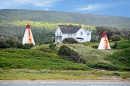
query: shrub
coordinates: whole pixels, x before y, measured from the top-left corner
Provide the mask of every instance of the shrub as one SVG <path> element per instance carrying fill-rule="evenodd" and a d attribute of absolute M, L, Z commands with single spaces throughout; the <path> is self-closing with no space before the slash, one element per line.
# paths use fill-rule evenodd
<path fill-rule="evenodd" d="M 62 45 L 59 50 L 58 53 L 58 55 L 61 55 L 70 56 L 72 51 L 71 49 L 64 45 Z"/>
<path fill-rule="evenodd" d="M 93 38 L 89 41 L 92 42 L 99 42 L 99 40 L 95 38 Z"/>
<path fill-rule="evenodd" d="M 24 44 L 24 46 L 23 44 L 21 48 L 25 49 L 29 49 L 34 45 L 30 44 Z"/>
<path fill-rule="evenodd" d="M 13 37 L 5 35 L 0 35 L 0 48 L 8 48 L 17 47 L 17 44 L 20 42 L 14 37 Z"/>
<path fill-rule="evenodd" d="M 117 35 L 113 35 L 112 37 L 112 41 L 119 41 L 123 38 L 121 36 Z"/>
<path fill-rule="evenodd" d="M 59 50 L 58 53 L 58 55 L 62 55 L 67 56 L 72 60 L 78 63 L 85 63 L 86 62 L 82 57 L 81 59 L 81 55 L 80 55 L 76 52 L 70 48 L 64 45 L 62 45 Z"/>
<path fill-rule="evenodd" d="M 106 58 L 106 60 L 112 61 L 111 62 L 111 63 L 121 69 L 126 70 L 130 70 L 130 55 L 129 51 L 130 53 L 130 48 L 125 48 L 127 49 L 118 50 L 120 51 L 115 51 L 113 54 Z"/>
<path fill-rule="evenodd" d="M 6 46 L 5 41 L 0 40 L 0 48 L 6 48 Z"/>
<path fill-rule="evenodd" d="M 48 48 L 55 49 L 56 45 L 57 44 L 52 43 L 48 46 L 50 47 Z"/>
<path fill-rule="evenodd" d="M 79 42 L 73 38 L 66 38 L 61 42 L 70 44 L 77 43 Z"/>
<path fill-rule="evenodd" d="M 119 49 L 124 49 L 130 47 L 130 40 L 128 41 L 124 41 L 118 42 L 116 48 Z"/>
<path fill-rule="evenodd" d="M 88 64 L 89 67 L 100 69 L 109 70 L 117 70 L 119 69 L 115 66 L 110 64 L 104 63 L 97 63 L 93 64 Z"/>

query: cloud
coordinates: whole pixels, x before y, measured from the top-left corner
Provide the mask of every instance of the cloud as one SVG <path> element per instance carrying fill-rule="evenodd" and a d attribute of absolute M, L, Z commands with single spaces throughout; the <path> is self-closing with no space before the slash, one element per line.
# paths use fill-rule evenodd
<path fill-rule="evenodd" d="M 47 11 L 50 9 L 46 8 L 43 10 Z"/>
<path fill-rule="evenodd" d="M 106 5 L 100 4 L 89 4 L 87 7 L 81 8 L 76 9 L 79 11 L 88 11 L 99 10 L 103 9 L 105 6 Z"/>
<path fill-rule="evenodd" d="M 53 5 L 57 2 L 62 0 L 41 0 L 37 1 L 37 0 L 36 1 L 32 3 L 36 6 L 38 6 L 49 7 L 53 7 Z"/>
<path fill-rule="evenodd" d="M 85 7 L 75 9 L 78 11 L 90 11 L 103 10 L 103 9 L 115 7 L 120 6 L 125 4 L 125 2 L 118 2 L 118 3 L 104 4 L 89 4 L 89 5 Z"/>
<path fill-rule="evenodd" d="M 21 6 L 25 7 L 24 6 L 32 5 L 30 6 L 39 7 L 43 7 L 47 8 L 48 7 L 53 7 L 55 3 L 59 2 L 60 1 L 62 0 L 0 0 L 0 9 L 14 8 L 16 8 Z"/>

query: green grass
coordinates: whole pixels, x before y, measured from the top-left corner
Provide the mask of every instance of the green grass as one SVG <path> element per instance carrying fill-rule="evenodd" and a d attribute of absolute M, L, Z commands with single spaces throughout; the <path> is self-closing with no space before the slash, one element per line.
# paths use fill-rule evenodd
<path fill-rule="evenodd" d="M 35 46 L 30 49 L 20 49 L 14 48 L 0 49 L 0 79 L 3 80 L 7 79 L 12 80 L 26 80 L 24 79 L 35 80 L 37 79 L 42 80 L 57 80 L 61 79 L 66 80 L 77 80 L 81 79 L 84 80 L 89 79 L 93 80 L 100 79 L 111 79 L 112 77 L 121 78 L 125 79 L 130 78 L 129 70 L 117 71 L 118 68 L 122 68 L 122 69 L 126 68 L 125 65 L 117 60 L 116 57 L 112 58 L 108 56 L 115 56 L 113 55 L 119 56 L 117 55 L 121 52 L 129 51 L 129 49 L 124 50 L 124 49 L 119 52 L 116 50 L 110 50 L 112 51 L 106 50 L 99 50 L 91 47 L 99 44 L 97 43 L 86 43 L 85 45 L 79 44 L 64 44 L 79 53 L 86 61 L 86 64 L 78 63 L 63 58 L 67 58 L 64 56 L 58 56 L 58 54 L 57 54 L 59 49 L 62 44 L 57 44 L 55 49 L 50 49 L 48 44 L 44 44 Z M 109 70 L 115 70 L 116 68 L 116 72 L 114 71 L 106 71 Z M 105 72 L 100 70 L 104 69 L 103 70 L 105 69 Z M 128 67 L 127 67 L 128 70 L 130 68 Z M 116 64 L 114 63 L 115 61 L 116 63 Z M 123 64 L 123 66 L 120 65 Z"/>
<path fill-rule="evenodd" d="M 62 70 L 60 69 L 64 69 L 68 70 L 66 69 L 79 70 L 86 70 L 90 68 L 85 64 L 80 64 L 67 60 L 63 59 L 56 54 L 55 53 L 45 52 L 39 50 L 33 49 L 29 50 L 31 49 L 16 49 L 10 48 L 8 49 L 4 49 L 0 51 L 0 67 L 4 69 L 18 68 L 19 69 L 23 68 L 30 69 L 55 69 L 53 70 L 57 69 Z"/>
<path fill-rule="evenodd" d="M 98 63 L 103 62 L 101 63 L 106 63 L 110 64 L 110 62 L 103 59 L 110 55 L 112 55 L 114 51 L 110 51 L 106 50 L 107 51 L 95 49 L 91 47 L 89 47 L 93 45 L 93 44 L 89 46 L 86 45 L 85 46 L 80 44 L 75 44 L 69 45 L 70 44 L 66 45 L 73 49 L 81 55 L 83 59 L 84 59 L 88 62 L 87 63 L 91 64 L 95 63 Z"/>
<path fill-rule="evenodd" d="M 58 70 L 42 69 L 38 70 L 32 69 L 14 69 L 6 70 L 0 69 L 0 80 L 109 80 L 117 78 L 118 79 L 125 79 L 130 78 L 130 76 L 129 72 L 122 72 L 108 71 L 94 70 L 96 69 L 92 70 L 85 71 L 79 70 Z"/>

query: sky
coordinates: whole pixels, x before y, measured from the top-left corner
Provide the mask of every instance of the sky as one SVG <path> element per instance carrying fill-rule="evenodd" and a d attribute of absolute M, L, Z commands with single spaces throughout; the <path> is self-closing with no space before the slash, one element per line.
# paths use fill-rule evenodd
<path fill-rule="evenodd" d="M 129 17 L 130 19 L 130 0 L 0 0 L 0 9 L 19 9 L 34 10 L 38 10 L 51 11 L 66 12 L 79 13 L 86 14 L 90 14 L 107 15 L 116 16 Z"/>

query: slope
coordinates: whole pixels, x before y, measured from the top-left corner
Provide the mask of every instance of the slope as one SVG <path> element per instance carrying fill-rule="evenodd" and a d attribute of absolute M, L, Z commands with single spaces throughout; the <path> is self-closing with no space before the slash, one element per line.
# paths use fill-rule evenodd
<path fill-rule="evenodd" d="M 98 15 L 90 14 L 86 14 L 72 13 L 62 12 L 48 11 L 44 11 L 28 10 L 20 10 L 2 9 L 4 10 L 0 10 L 0 20 L 3 21 L 14 21 L 19 20 L 21 21 L 26 20 L 34 21 L 51 22 L 68 22 L 72 23 L 85 24 L 96 26 L 109 26 L 113 27 L 126 28 L 130 28 L 130 18 L 123 17 L 113 16 Z"/>

